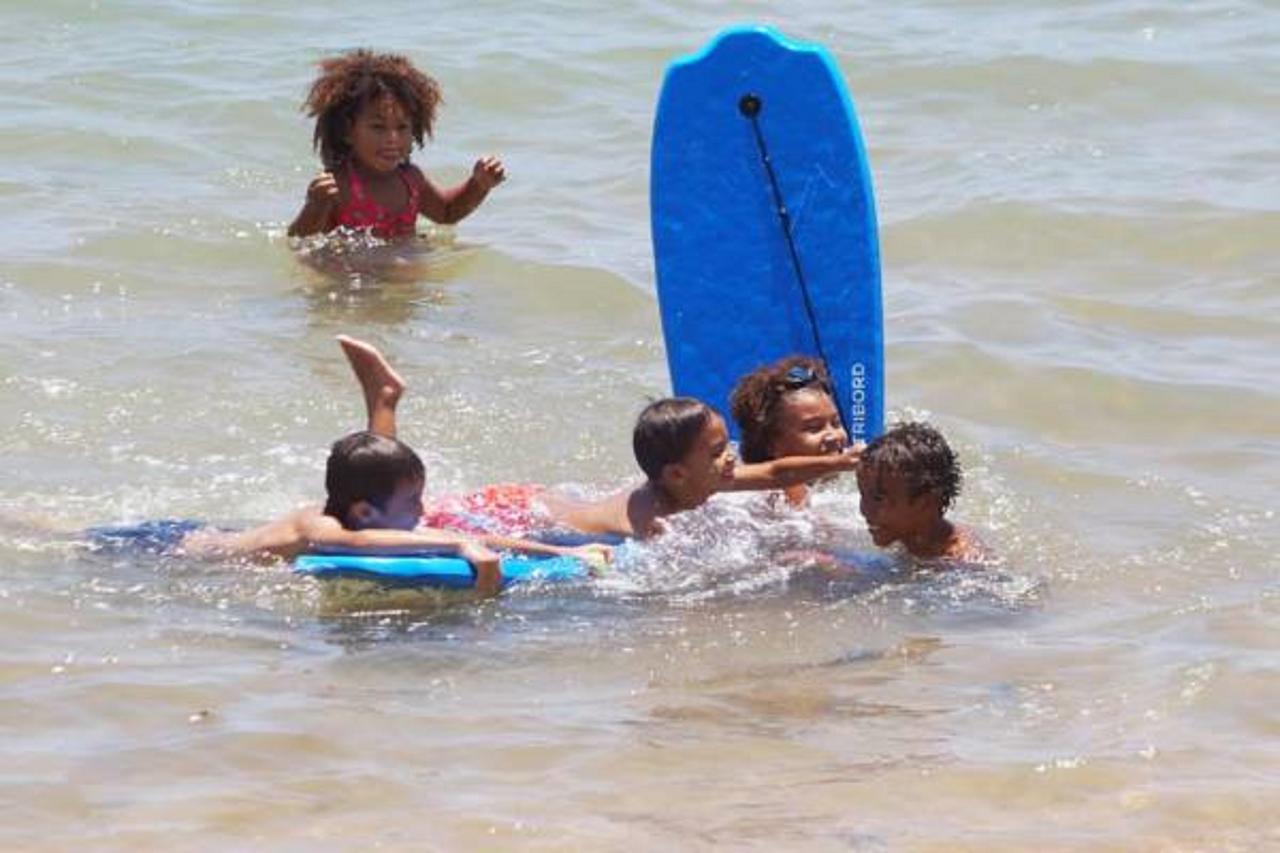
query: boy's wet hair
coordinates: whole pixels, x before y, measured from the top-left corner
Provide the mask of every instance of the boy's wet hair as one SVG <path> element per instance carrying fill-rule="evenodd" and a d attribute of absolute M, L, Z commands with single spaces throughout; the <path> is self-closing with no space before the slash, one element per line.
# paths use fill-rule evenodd
<path fill-rule="evenodd" d="M 773 363 L 757 368 L 739 379 L 730 395 L 730 412 L 740 430 L 739 454 L 744 463 L 768 462 L 772 458 L 769 449 L 774 440 L 782 408 L 780 403 L 789 394 L 802 389 L 818 390 L 832 397 L 829 376 L 821 361 L 804 355 L 791 355 Z"/>
<path fill-rule="evenodd" d="M 316 119 L 313 142 L 326 169 L 332 170 L 344 163 L 350 155 L 350 146 L 346 138 L 359 112 L 367 105 L 386 95 L 392 96 L 406 112 L 416 144 L 421 147 L 425 137 L 432 136 L 435 113 L 442 100 L 441 88 L 432 77 L 420 71 L 403 55 L 359 49 L 320 61 L 320 75 L 312 85 L 303 106 L 308 115 Z"/>
<path fill-rule="evenodd" d="M 940 432 L 930 424 L 923 422 L 904 422 L 895 425 L 868 444 L 862 452 L 859 464 L 869 470 L 881 469 L 893 472 L 905 478 L 911 499 L 931 491 L 938 497 L 941 511 L 945 513 L 960 491 L 962 476 L 957 458 Z"/>
<path fill-rule="evenodd" d="M 425 482 L 425 468 L 420 458 L 409 446 L 393 438 L 366 431 L 358 431 L 343 437 L 332 445 L 326 468 L 326 487 L 327 497 L 324 514 L 334 517 L 345 526 L 348 512 L 355 503 L 365 501 L 382 510 L 402 482 Z"/>
<path fill-rule="evenodd" d="M 633 449 L 637 463 L 651 481 L 659 482 L 665 466 L 678 463 L 688 455 L 702 431 L 712 419 L 713 411 L 708 405 L 697 399 L 685 397 L 673 397 L 652 401 L 638 416 L 633 433 Z"/>

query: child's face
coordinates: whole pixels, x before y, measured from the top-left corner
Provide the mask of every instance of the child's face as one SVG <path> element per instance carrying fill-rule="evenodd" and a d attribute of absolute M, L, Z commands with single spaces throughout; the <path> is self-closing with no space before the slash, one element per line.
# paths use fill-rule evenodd
<path fill-rule="evenodd" d="M 877 547 L 886 547 L 895 542 L 927 534 L 940 515 L 936 496 L 928 492 L 912 497 L 907 479 L 901 472 L 882 468 L 859 468 L 856 476 L 861 495 L 860 511 L 866 522 L 873 541 Z"/>
<path fill-rule="evenodd" d="M 804 388 L 788 394 L 780 400 L 774 437 L 770 446 L 771 457 L 828 455 L 841 452 L 847 444 L 847 435 L 831 397 L 824 391 L 817 388 Z"/>
<path fill-rule="evenodd" d="M 412 125 L 409 115 L 400 103 L 392 95 L 384 95 L 365 105 L 357 114 L 347 135 L 347 142 L 351 147 L 353 156 L 361 166 L 376 172 L 391 172 L 408 159 L 414 139 Z"/>
<path fill-rule="evenodd" d="M 420 480 L 403 480 L 387 500 L 382 508 L 373 508 L 373 514 L 364 526 L 374 528 L 384 529 L 413 530 L 419 525 L 424 511 L 422 498 L 425 483 Z"/>
<path fill-rule="evenodd" d="M 723 418 L 717 414 L 713 414 L 701 431 L 693 446 L 683 459 L 675 466 L 681 492 L 688 501 L 694 505 L 702 504 L 713 494 L 723 488 L 732 478 L 735 459 Z"/>

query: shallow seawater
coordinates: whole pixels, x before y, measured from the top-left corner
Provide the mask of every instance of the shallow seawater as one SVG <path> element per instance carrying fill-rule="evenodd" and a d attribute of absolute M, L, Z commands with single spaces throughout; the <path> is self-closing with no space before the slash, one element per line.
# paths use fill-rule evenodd
<path fill-rule="evenodd" d="M 1280 844 L 1278 688 L 1280 412 L 1274 378 L 1280 311 L 1277 11 L 1272 3 L 898 4 L 639 4 L 382 4 L 377 15 L 336 4 L 56 1 L 0 9 L 0 533 L 0 846 L 16 849 L 489 849 L 1266 849 Z M 319 499 L 328 442 L 363 423 L 362 400 L 333 338 L 348 333 L 379 345 L 409 382 L 400 429 L 425 459 L 432 494 L 502 482 L 539 482 L 599 495 L 633 481 L 629 427 L 643 404 L 668 391 L 648 237 L 648 138 L 663 67 L 726 23 L 760 19 L 831 48 L 856 100 L 875 181 L 884 268 L 889 404 L 895 417 L 927 417 L 950 437 L 967 475 L 954 517 L 979 529 L 1001 560 L 980 570 L 940 572 L 872 552 L 849 480 L 817 495 L 818 514 L 757 521 L 742 500 L 717 500 L 595 582 L 516 589 L 499 599 L 313 580 L 270 567 L 87 551 L 70 543 L 83 528 L 162 517 L 248 525 Z M 300 103 L 318 57 L 357 44 L 404 51 L 438 77 L 447 97 L 433 142 L 414 159 L 438 181 L 460 180 L 481 153 L 501 153 L 511 179 L 457 229 L 427 229 L 408 247 L 330 240 L 297 247 L 283 235 L 317 166 Z M 833 529 L 867 570 L 835 582 L 778 556 Z"/>

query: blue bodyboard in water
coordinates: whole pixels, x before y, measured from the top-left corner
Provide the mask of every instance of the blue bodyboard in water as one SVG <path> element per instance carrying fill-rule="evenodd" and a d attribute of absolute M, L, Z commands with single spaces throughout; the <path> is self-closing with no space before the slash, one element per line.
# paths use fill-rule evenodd
<path fill-rule="evenodd" d="M 701 52 L 673 61 L 668 68 L 657 107 L 652 148 L 651 211 L 658 294 L 671 379 L 675 394 L 700 398 L 727 415 L 730 391 L 741 375 L 793 352 L 824 357 L 835 386 L 836 402 L 851 440 L 870 440 L 883 430 L 884 386 L 881 287 L 877 227 L 869 171 L 854 109 L 834 60 L 821 46 L 793 41 L 766 27 L 737 27 L 720 32 Z"/>
<path fill-rule="evenodd" d="M 295 558 L 294 571 L 321 577 L 359 577 L 391 583 L 462 589 L 475 587 L 475 578 L 470 564 L 461 558 L 442 556 L 382 556 L 307 554 Z M 546 582 L 580 581 L 589 578 L 589 569 L 582 561 L 569 557 L 530 557 L 508 556 L 501 559 L 504 588 L 513 584 L 535 581 Z"/>

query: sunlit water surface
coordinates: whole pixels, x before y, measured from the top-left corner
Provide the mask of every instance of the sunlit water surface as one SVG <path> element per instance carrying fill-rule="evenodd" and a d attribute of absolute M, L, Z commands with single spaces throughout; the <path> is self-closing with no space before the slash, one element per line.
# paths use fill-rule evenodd
<path fill-rule="evenodd" d="M 1261 849 L 1280 845 L 1277 522 L 1280 246 L 1280 15 L 1273 3 L 840 3 L 444 4 L 237 3 L 51 1 L 0 8 L 0 555 L 0 844 L 7 848 L 460 849 Z M 409 381 L 402 433 L 426 458 L 433 493 L 516 479 L 603 492 L 632 480 L 629 425 L 647 398 L 667 392 L 647 227 L 647 142 L 662 68 L 726 23 L 763 20 L 832 49 L 855 95 L 872 163 L 882 230 L 890 408 L 938 423 L 960 452 L 968 479 L 955 516 L 982 529 L 1003 560 L 991 571 L 935 574 L 888 562 L 862 580 L 827 586 L 770 558 L 769 536 L 812 534 L 803 517 L 763 529 L 733 500 L 678 520 L 673 536 L 591 585 L 521 590 L 496 601 L 351 583 L 323 585 L 273 569 L 86 552 L 47 532 L 163 516 L 251 524 L 320 498 L 326 444 L 362 421 L 360 400 L 332 337 L 347 332 L 382 346 Z M 329 245 L 296 254 L 282 235 L 316 166 L 299 104 L 318 56 L 357 44 L 405 51 L 440 79 L 447 98 L 435 141 L 416 160 L 440 180 L 458 180 L 479 153 L 502 153 L 511 178 L 472 219 L 408 252 Z M 820 495 L 818 507 L 868 553 L 851 481 Z"/>

